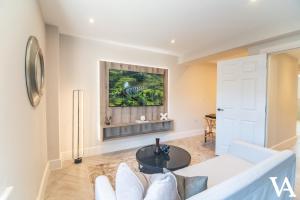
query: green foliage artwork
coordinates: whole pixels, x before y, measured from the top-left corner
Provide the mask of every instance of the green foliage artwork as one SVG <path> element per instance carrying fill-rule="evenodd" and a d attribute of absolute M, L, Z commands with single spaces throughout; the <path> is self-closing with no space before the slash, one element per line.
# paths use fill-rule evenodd
<path fill-rule="evenodd" d="M 109 107 L 117 107 L 140 106 L 158 106 L 163 105 L 164 93 L 164 78 L 163 74 L 157 74 L 141 72 L 129 71 L 124 70 L 110 69 L 109 72 Z"/>

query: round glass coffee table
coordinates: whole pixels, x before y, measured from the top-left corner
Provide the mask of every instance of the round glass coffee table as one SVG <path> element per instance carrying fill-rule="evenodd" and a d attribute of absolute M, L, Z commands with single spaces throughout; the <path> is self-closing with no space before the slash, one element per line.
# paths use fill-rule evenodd
<path fill-rule="evenodd" d="M 170 145 L 169 154 L 165 154 L 162 152 L 158 155 L 154 154 L 155 146 L 156 145 L 150 145 L 141 148 L 137 151 L 136 155 L 136 159 L 139 165 L 139 170 L 144 173 L 149 174 L 157 173 L 161 173 L 163 172 L 163 168 L 165 168 L 171 171 L 177 170 L 186 167 L 190 164 L 191 158 L 190 153 L 185 150 L 179 147 Z"/>

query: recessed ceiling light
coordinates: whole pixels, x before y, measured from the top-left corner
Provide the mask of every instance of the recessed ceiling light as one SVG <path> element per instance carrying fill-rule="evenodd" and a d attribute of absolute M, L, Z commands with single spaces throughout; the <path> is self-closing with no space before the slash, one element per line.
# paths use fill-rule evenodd
<path fill-rule="evenodd" d="M 175 42 L 175 39 L 173 39 L 169 42 L 172 44 L 176 43 Z"/>
<path fill-rule="evenodd" d="M 258 0 L 249 0 L 252 2 L 256 2 Z"/>
<path fill-rule="evenodd" d="M 89 21 L 92 25 L 94 23 L 94 19 L 92 18 L 90 18 Z"/>

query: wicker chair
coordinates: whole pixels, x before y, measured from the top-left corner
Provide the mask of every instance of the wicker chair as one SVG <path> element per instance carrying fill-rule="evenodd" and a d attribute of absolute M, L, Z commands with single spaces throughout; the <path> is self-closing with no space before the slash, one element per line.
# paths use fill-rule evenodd
<path fill-rule="evenodd" d="M 209 115 L 205 115 L 205 120 L 207 124 L 207 127 L 204 133 L 204 143 L 208 142 L 207 141 L 207 138 L 212 138 L 213 141 L 215 139 L 216 127 L 216 115 L 214 114 L 207 114 Z"/>

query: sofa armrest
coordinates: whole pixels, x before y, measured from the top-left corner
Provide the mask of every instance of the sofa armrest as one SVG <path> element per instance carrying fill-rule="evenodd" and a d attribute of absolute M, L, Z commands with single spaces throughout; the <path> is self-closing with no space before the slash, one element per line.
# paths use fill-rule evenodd
<path fill-rule="evenodd" d="M 289 197 L 290 193 L 289 192 L 283 193 L 281 197 L 279 198 L 278 197 L 270 180 L 269 177 L 277 177 L 280 184 L 283 183 L 285 178 L 289 178 L 288 179 L 294 188 L 295 181 L 296 159 L 295 153 L 289 150 L 284 150 L 286 151 L 276 153 L 277 155 L 271 157 L 260 163 L 255 165 L 247 170 L 228 179 L 218 184 L 213 186 L 202 192 L 191 197 L 186 200 L 217 200 L 224 199 L 222 200 L 258 199 L 278 199 L 285 200 L 292 199 L 294 198 Z"/>
<path fill-rule="evenodd" d="M 105 176 L 98 176 L 95 181 L 95 200 L 116 200 L 116 195 L 110 183 L 108 178 Z"/>
<path fill-rule="evenodd" d="M 241 141 L 235 141 L 229 146 L 228 153 L 230 154 L 240 158 L 248 161 L 254 164 L 266 159 L 267 158 L 268 158 L 276 153 L 276 151 L 269 149 L 256 145 L 248 143 Z"/>

